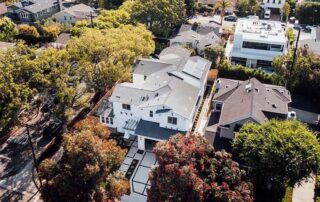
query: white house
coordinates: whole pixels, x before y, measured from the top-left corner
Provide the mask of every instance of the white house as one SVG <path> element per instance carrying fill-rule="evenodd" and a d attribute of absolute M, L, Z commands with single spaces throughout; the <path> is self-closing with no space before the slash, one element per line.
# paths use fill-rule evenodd
<path fill-rule="evenodd" d="M 178 35 L 171 39 L 170 40 L 170 45 L 186 45 L 191 47 L 197 50 L 198 54 L 203 55 L 204 51 L 205 48 L 212 45 L 217 44 L 219 44 L 221 41 L 217 34 L 219 33 L 219 27 L 217 27 L 206 25 L 199 25 L 195 24 L 193 25 L 185 24 L 184 24 L 180 27 Z"/>
<path fill-rule="evenodd" d="M 94 8 L 91 8 L 91 7 L 84 4 L 79 4 L 72 6 L 61 11 L 55 14 L 54 16 L 57 21 L 58 22 L 64 24 L 73 24 L 77 21 L 79 21 L 89 19 L 91 15 L 96 16 Z"/>
<path fill-rule="evenodd" d="M 267 69 L 271 67 L 271 63 L 274 57 L 281 55 L 286 54 L 288 46 L 288 40 L 285 33 L 285 28 L 283 28 L 280 22 L 259 20 L 253 19 L 238 19 L 234 34 L 234 37 L 229 37 L 229 39 L 226 48 L 226 57 L 234 64 L 240 64 L 249 67 L 254 68 L 258 68 Z"/>
<path fill-rule="evenodd" d="M 279 13 L 279 9 L 282 9 L 286 1 L 284 0 L 263 0 L 262 4 L 261 2 L 261 7 L 265 9 L 270 9 L 274 11 L 277 10 Z"/>
<path fill-rule="evenodd" d="M 172 46 L 163 50 L 160 54 L 158 59 L 141 59 L 136 62 L 133 67 L 133 83 L 127 83 L 117 84 L 104 109 L 100 112 L 100 120 L 110 128 L 120 133 L 124 134 L 124 138 L 128 138 L 131 136 L 137 136 L 139 149 L 145 150 L 145 140 L 159 141 L 164 140 L 177 133 L 185 134 L 191 129 L 196 111 L 202 100 L 205 90 L 208 72 L 212 62 L 197 56 L 190 57 L 191 52 L 179 46 Z"/>

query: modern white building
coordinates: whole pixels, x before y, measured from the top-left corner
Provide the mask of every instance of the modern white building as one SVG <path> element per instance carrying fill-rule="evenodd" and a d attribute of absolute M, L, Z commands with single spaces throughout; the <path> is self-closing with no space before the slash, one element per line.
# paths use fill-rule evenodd
<path fill-rule="evenodd" d="M 275 11 L 277 10 L 278 13 L 280 8 L 281 9 L 282 9 L 286 1 L 284 0 L 263 0 L 262 4 L 261 2 L 261 7 L 265 9 L 272 9 L 270 10 Z M 273 13 L 275 12 L 271 12 Z"/>
<path fill-rule="evenodd" d="M 180 46 L 172 46 L 163 50 L 160 54 L 158 59 L 139 59 L 133 66 L 133 80 L 131 84 L 127 82 L 116 85 L 111 97 L 109 98 L 100 114 L 99 114 L 101 122 L 106 124 L 110 128 L 115 130 L 116 132 L 124 134 L 124 138 L 128 138 L 131 136 L 138 136 L 138 148 L 144 151 L 146 140 L 157 141 L 165 140 L 177 133 L 186 134 L 192 127 L 197 109 L 200 104 L 205 92 L 208 73 L 211 62 L 198 56 L 191 56 L 190 52 Z"/>
<path fill-rule="evenodd" d="M 226 57 L 234 64 L 240 64 L 248 67 L 255 68 L 259 68 L 266 69 L 271 67 L 271 63 L 274 57 L 281 55 L 286 54 L 288 46 L 288 40 L 285 33 L 285 28 L 283 28 L 280 22 L 272 21 L 268 21 L 252 19 L 239 19 L 235 29 L 234 36 L 229 38 L 226 48 Z"/>

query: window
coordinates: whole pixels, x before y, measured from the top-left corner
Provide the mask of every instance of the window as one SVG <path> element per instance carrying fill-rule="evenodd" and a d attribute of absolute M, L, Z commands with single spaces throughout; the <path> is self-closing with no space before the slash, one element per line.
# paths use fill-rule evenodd
<path fill-rule="evenodd" d="M 273 0 L 273 5 L 275 2 L 275 0 Z"/>
<path fill-rule="evenodd" d="M 264 43 L 248 42 L 243 42 L 243 46 L 241 47 L 251 49 L 265 50 L 268 50 L 268 44 Z"/>
<path fill-rule="evenodd" d="M 105 117 L 102 117 L 102 123 L 105 123 Z"/>
<path fill-rule="evenodd" d="M 113 125 L 113 118 L 110 117 L 109 120 L 110 118 L 110 124 Z"/>
<path fill-rule="evenodd" d="M 70 15 L 70 20 L 72 20 L 72 17 Z"/>
<path fill-rule="evenodd" d="M 216 103 L 215 108 L 216 111 L 221 111 L 222 107 L 222 103 Z"/>
<path fill-rule="evenodd" d="M 168 123 L 171 124 L 177 125 L 177 118 L 175 117 L 170 117 L 169 115 L 168 119 Z"/>
<path fill-rule="evenodd" d="M 254 49 L 261 50 L 275 51 L 280 52 L 283 50 L 283 46 L 282 45 L 272 44 L 263 43 L 249 42 L 243 42 L 242 48 Z"/>
<path fill-rule="evenodd" d="M 106 123 L 109 124 L 109 118 L 107 117 L 106 119 Z"/>
<path fill-rule="evenodd" d="M 232 57 L 231 58 L 231 63 L 235 65 L 238 64 L 245 66 L 246 66 L 247 63 L 247 59 L 246 58 Z"/>
<path fill-rule="evenodd" d="M 122 108 L 126 110 L 131 110 L 131 106 L 127 104 L 122 104 Z"/>
<path fill-rule="evenodd" d="M 153 117 L 153 111 L 149 111 L 149 117 Z"/>
<path fill-rule="evenodd" d="M 65 22 L 67 19 L 67 17 L 65 15 L 64 18 Z"/>
<path fill-rule="evenodd" d="M 270 3 L 270 0 L 267 0 L 267 3 Z"/>
<path fill-rule="evenodd" d="M 279 0 L 278 4 L 281 4 L 281 0 Z"/>
<path fill-rule="evenodd" d="M 29 16 L 29 14 L 25 13 L 20 13 L 20 16 L 23 18 L 28 18 Z"/>

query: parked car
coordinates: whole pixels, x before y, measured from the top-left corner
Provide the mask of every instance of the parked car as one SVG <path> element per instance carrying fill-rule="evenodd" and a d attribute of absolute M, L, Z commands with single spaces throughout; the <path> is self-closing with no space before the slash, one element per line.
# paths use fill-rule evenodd
<path fill-rule="evenodd" d="M 236 22 L 237 21 L 237 17 L 233 15 L 228 16 L 224 17 L 224 20 L 227 21 L 232 22 Z"/>
<path fill-rule="evenodd" d="M 271 10 L 270 9 L 266 9 L 264 15 L 265 20 L 266 19 L 270 19 L 271 15 Z"/>
<path fill-rule="evenodd" d="M 50 122 L 47 127 L 46 126 L 44 130 L 43 131 L 43 137 L 46 139 L 50 139 L 59 134 L 60 133 L 61 133 L 63 125 L 61 121 L 59 120 L 55 120 L 51 122 Z"/>

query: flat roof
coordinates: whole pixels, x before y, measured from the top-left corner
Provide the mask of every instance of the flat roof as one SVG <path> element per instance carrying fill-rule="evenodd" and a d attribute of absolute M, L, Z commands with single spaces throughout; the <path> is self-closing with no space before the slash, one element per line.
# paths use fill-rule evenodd
<path fill-rule="evenodd" d="M 265 41 L 277 43 L 285 43 L 287 42 L 287 38 L 285 34 L 285 28 L 282 27 L 281 22 L 252 19 L 239 19 L 236 26 L 235 35 L 240 34 L 241 34 L 244 40 L 257 41 Z"/>

